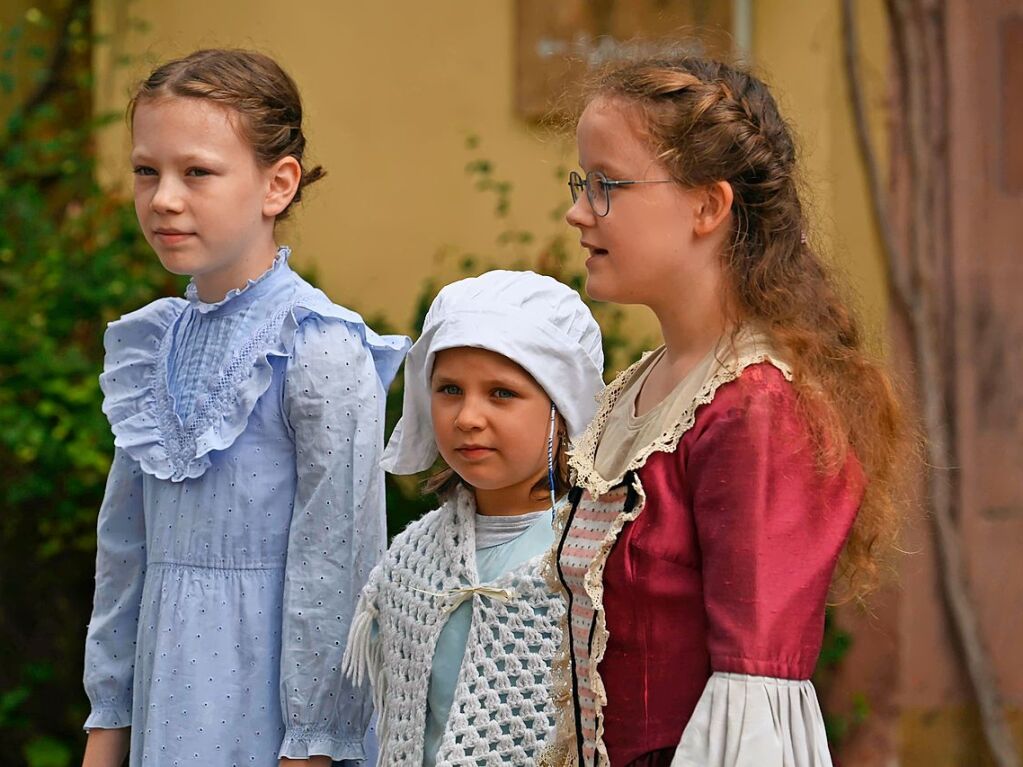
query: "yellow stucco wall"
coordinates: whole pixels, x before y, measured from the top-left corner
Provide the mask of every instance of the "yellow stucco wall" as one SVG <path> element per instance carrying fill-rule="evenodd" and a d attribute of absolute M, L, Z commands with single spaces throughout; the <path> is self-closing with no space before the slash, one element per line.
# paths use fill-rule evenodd
<path fill-rule="evenodd" d="M 800 137 L 804 163 L 804 176 L 818 232 L 854 294 L 872 333 L 882 333 L 887 304 L 882 249 L 871 217 L 867 187 L 856 143 L 842 64 L 839 0 L 754 0 L 754 60 L 759 72 L 772 84 L 781 107 Z M 888 44 L 883 3 L 878 0 L 863 0 L 857 3 L 861 50 L 861 75 L 865 84 L 872 133 L 883 164 L 887 148 L 885 115 L 888 69 Z"/>
<path fill-rule="evenodd" d="M 283 239 L 294 245 L 298 264 L 315 264 L 322 283 L 335 298 L 371 315 L 379 311 L 401 326 L 408 322 L 414 297 L 424 279 L 443 270 L 435 258 L 440 251 L 496 254 L 510 263 L 521 251 L 494 245 L 498 233 L 509 226 L 531 230 L 542 238 L 563 226 L 550 217 L 567 193 L 558 166 L 573 163 L 574 147 L 521 121 L 513 110 L 515 0 L 397 0 L 391 3 L 335 2 L 331 0 L 218 2 L 194 0 L 95 0 L 98 30 L 111 33 L 112 44 L 97 49 L 97 101 L 100 108 L 123 109 L 129 85 L 159 60 L 203 46 L 252 46 L 278 57 L 299 83 L 306 103 L 311 154 L 331 174 L 311 194 Z M 884 316 L 879 259 L 855 156 L 841 77 L 837 3 L 808 0 L 754 0 L 753 60 L 771 82 L 803 138 L 810 185 L 814 188 L 824 234 L 847 269 L 872 318 Z M 498 175 L 514 183 L 512 222 L 495 220 L 492 197 L 475 191 L 463 168 L 471 156 L 464 146 L 468 133 L 482 137 L 482 154 L 495 162 Z M 126 135 L 117 125 L 103 141 L 106 179 L 128 183 Z M 884 43 L 877 34 L 866 35 L 875 71 L 883 72 Z M 881 0 L 863 2 L 864 21 L 875 30 L 881 22 Z M 632 325 L 640 335 L 655 332 L 648 315 L 635 312 Z M 127 68 L 113 63 L 126 53 L 136 58 Z M 144 19 L 149 30 L 139 31 L 130 19 Z"/>

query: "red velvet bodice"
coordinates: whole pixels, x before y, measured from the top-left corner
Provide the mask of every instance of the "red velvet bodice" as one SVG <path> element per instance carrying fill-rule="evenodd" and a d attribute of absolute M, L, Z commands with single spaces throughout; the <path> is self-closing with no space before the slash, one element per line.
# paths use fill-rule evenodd
<path fill-rule="evenodd" d="M 638 472 L 647 498 L 641 515 L 624 527 L 608 558 L 603 580 L 609 641 L 599 670 L 609 698 L 604 711 L 604 739 L 612 766 L 625 765 L 647 752 L 676 746 L 712 671 L 795 679 L 809 679 L 821 647 L 826 596 L 838 557 L 862 500 L 863 475 L 851 451 L 841 471 L 827 475 L 819 471 L 816 451 L 798 410 L 794 388 L 773 365 L 760 364 L 749 367 L 737 380 L 721 386 L 712 402 L 699 408 L 694 425 L 683 435 L 674 453 L 654 453 Z"/>

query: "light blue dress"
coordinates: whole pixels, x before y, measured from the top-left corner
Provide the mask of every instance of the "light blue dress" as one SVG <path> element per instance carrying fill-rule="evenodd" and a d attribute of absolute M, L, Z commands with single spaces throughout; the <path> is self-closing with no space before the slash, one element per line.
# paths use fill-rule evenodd
<path fill-rule="evenodd" d="M 163 298 L 111 324 L 105 337 L 104 408 L 115 436 L 115 454 L 99 518 L 95 601 L 86 646 L 85 685 L 92 707 L 85 728 L 131 727 L 131 765 L 273 766 L 280 756 L 330 755 L 335 760 L 363 758 L 363 736 L 372 710 L 366 692 L 349 685 L 338 670 L 357 596 L 385 546 L 383 474 L 379 468 L 385 392 L 409 346 L 405 337 L 375 335 L 357 314 L 336 305 L 290 270 L 284 247 L 269 272 L 215 304 L 201 303 L 191 285 L 186 299 Z"/>

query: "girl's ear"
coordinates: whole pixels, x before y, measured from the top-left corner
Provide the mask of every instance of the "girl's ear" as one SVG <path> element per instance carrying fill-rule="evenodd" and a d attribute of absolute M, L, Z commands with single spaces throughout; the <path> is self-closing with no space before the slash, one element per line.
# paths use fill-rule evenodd
<path fill-rule="evenodd" d="M 301 166 L 297 159 L 289 155 L 275 162 L 267 171 L 269 183 L 267 194 L 263 206 L 263 215 L 267 217 L 275 217 L 282 213 L 290 203 L 297 192 L 301 178 Z"/>
<path fill-rule="evenodd" d="M 696 190 L 698 200 L 694 217 L 694 233 L 699 236 L 706 236 L 718 231 L 721 226 L 729 217 L 733 201 L 733 191 L 729 182 L 721 180 Z"/>

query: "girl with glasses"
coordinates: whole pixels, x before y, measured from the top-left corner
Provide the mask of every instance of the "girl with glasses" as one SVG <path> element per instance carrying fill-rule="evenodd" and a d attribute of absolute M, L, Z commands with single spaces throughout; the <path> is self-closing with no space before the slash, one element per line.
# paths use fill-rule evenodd
<path fill-rule="evenodd" d="M 567 488 L 566 440 L 579 434 L 593 416 L 597 394 L 603 389 L 601 335 L 596 322 L 576 292 L 553 279 L 528 272 L 495 271 L 448 285 L 435 299 L 406 362 L 403 413 L 384 454 L 383 468 L 400 475 L 429 469 L 440 455 L 444 465 L 426 484 L 439 495 L 442 504 L 396 537 L 362 594 L 346 660 L 350 674 L 371 681 L 379 719 L 380 765 L 414 767 L 439 765 L 533 765 L 553 728 L 550 664 L 561 637 L 563 602 L 547 588 L 538 565 L 553 541 L 552 514 Z"/>
<path fill-rule="evenodd" d="M 138 88 L 130 106 L 135 207 L 143 233 L 167 271 L 192 277 L 183 298 L 163 298 L 109 325 L 101 384 L 116 449 L 99 515 L 95 599 L 86 645 L 85 685 L 90 701 L 86 767 L 117 767 L 130 747 L 131 764 L 270 767 L 362 759 L 371 706 L 368 697 L 337 675 L 356 596 L 385 545 L 383 474 L 379 468 L 385 392 L 409 345 L 403 336 L 378 337 L 355 313 L 333 303 L 288 267 L 289 249 L 276 244 L 275 227 L 323 170 L 305 167 L 301 101 L 295 83 L 274 61 L 259 53 L 209 49 L 160 65 Z"/>
<path fill-rule="evenodd" d="M 559 721 L 557 741 L 544 757 L 553 765 L 732 767 L 819 767 L 832 763 L 811 676 L 821 647 L 825 603 L 836 569 L 855 595 L 863 595 L 878 571 L 878 559 L 893 537 L 899 512 L 893 490 L 905 433 L 902 412 L 885 369 L 866 352 L 860 326 L 809 239 L 792 134 L 764 83 L 744 71 L 715 61 L 684 57 L 617 64 L 593 80 L 576 129 L 581 173 L 569 177 L 573 203 L 566 216 L 587 252 L 587 293 L 597 300 L 649 306 L 659 321 L 665 343 L 616 378 L 604 393 L 595 418 L 572 452 L 578 490 L 558 515 L 558 540 L 549 560 L 550 583 L 566 598 L 569 619 L 556 672 Z"/>

